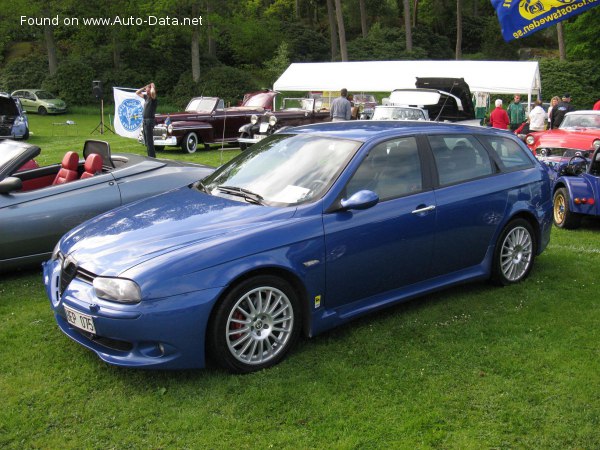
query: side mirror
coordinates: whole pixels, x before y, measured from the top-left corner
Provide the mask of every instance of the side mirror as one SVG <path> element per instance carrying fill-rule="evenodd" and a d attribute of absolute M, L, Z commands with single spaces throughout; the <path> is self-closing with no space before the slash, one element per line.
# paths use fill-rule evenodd
<path fill-rule="evenodd" d="M 15 177 L 8 177 L 1 181 L 0 182 L 0 194 L 8 194 L 14 191 L 18 191 L 18 190 L 22 189 L 22 179 Z"/>
<path fill-rule="evenodd" d="M 352 195 L 349 199 L 342 199 L 340 203 L 344 210 L 364 210 L 372 207 L 376 205 L 379 201 L 379 197 L 375 192 L 368 190 L 361 190 Z"/>

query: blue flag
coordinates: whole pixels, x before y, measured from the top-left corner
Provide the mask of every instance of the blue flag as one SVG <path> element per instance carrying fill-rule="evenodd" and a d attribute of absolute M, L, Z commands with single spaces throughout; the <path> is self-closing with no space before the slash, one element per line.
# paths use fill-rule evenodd
<path fill-rule="evenodd" d="M 600 4 L 600 0 L 491 0 L 492 5 L 495 9 L 499 20 L 504 40 L 507 42 L 525 37 L 535 32 L 553 25 L 561 21 L 572 17 Z"/>

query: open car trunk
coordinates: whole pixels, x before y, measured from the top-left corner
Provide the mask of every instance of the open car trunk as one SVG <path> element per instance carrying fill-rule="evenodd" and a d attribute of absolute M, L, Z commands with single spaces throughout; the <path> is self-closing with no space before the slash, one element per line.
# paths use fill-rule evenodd
<path fill-rule="evenodd" d="M 10 97 L 6 97 L 2 96 L 0 99 L 0 136 L 11 136 L 12 131 L 12 127 L 17 116 L 19 116 L 19 111 L 15 103 L 14 99 Z"/>

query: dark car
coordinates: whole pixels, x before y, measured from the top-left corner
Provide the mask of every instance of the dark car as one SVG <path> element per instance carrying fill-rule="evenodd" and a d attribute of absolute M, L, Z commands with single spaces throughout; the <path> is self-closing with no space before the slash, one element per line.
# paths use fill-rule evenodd
<path fill-rule="evenodd" d="M 553 149 L 554 154 L 549 156 L 538 156 L 540 160 L 548 166 L 550 177 L 553 182 L 552 188 L 553 200 L 553 215 L 554 223 L 557 227 L 567 229 L 574 229 L 580 226 L 584 216 L 595 217 L 600 217 L 600 148 L 593 150 L 564 150 L 562 155 L 558 157 L 558 149 Z"/>
<path fill-rule="evenodd" d="M 418 107 L 427 111 L 429 120 L 438 121 L 461 122 L 470 121 L 474 124 L 478 123 L 475 119 L 475 111 L 469 86 L 463 78 L 417 78 L 414 89 L 396 89 L 389 95 L 389 105 Z"/>
<path fill-rule="evenodd" d="M 100 359 L 114 365 L 143 368 L 184 368 L 205 367 L 207 353 L 220 365 L 233 372 L 249 372 L 272 366 L 286 357 L 301 333 L 311 337 L 373 311 L 468 281 L 490 279 L 503 286 L 526 279 L 537 257 L 548 245 L 552 223 L 549 174 L 520 140 L 501 130 L 425 122 L 349 121 L 289 128 L 259 142 L 200 182 L 126 206 L 82 224 L 64 236 L 44 268 L 44 282 L 58 326 L 70 338 L 95 352 Z"/>
<path fill-rule="evenodd" d="M 207 148 L 208 144 L 219 143 L 237 143 L 239 127 L 249 122 L 251 115 L 260 114 L 272 107 L 276 93 L 271 91 L 262 91 L 246 95 L 242 106 L 226 108 L 223 99 L 216 97 L 197 97 L 192 99 L 183 112 L 164 115 L 160 114 L 156 115 L 156 125 L 154 129 L 154 143 L 156 148 L 160 149 L 166 146 L 180 146 L 185 153 L 195 153 L 199 145 Z"/>
<path fill-rule="evenodd" d="M 322 122 L 330 121 L 330 114 L 328 109 L 322 107 L 323 103 L 323 97 L 317 97 L 313 95 L 312 97 L 294 98 L 284 98 L 282 101 L 282 108 L 279 110 L 268 111 L 261 115 L 256 114 L 251 116 L 250 122 L 239 128 L 239 137 L 238 141 L 241 149 L 244 150 L 249 146 L 287 127 L 304 125 Z"/>
<path fill-rule="evenodd" d="M 27 117 L 23 109 L 19 99 L 7 93 L 0 93 L 0 139 L 4 139 L 6 138 L 27 140 L 29 137 L 29 125 Z"/>
<path fill-rule="evenodd" d="M 124 204 L 189 184 L 211 173 L 214 169 L 206 166 L 149 158 L 131 154 L 111 154 L 108 143 L 100 141 L 87 141 L 82 152 L 83 159 L 74 151 L 67 152 L 60 164 L 39 167 L 32 162 L 40 153 L 40 147 L 12 141 L 0 142 L 0 272 L 37 263 L 47 259 L 60 236 L 73 227 L 95 215 Z"/>

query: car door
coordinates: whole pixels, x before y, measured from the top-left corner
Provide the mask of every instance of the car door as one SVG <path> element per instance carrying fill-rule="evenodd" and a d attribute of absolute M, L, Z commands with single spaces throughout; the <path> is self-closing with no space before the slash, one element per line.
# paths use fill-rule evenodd
<path fill-rule="evenodd" d="M 361 190 L 371 190 L 378 194 L 380 201 L 373 207 L 363 210 L 340 211 L 324 215 L 327 278 L 325 303 L 328 308 L 336 308 L 360 300 L 375 301 L 375 297 L 428 278 L 430 272 L 436 211 L 433 191 L 427 188 L 427 177 L 423 177 L 423 166 L 415 138 L 409 137 L 384 142 L 371 149 L 347 185 L 345 194 L 346 198 Z"/>
<path fill-rule="evenodd" d="M 121 204 L 121 197 L 117 186 L 111 173 L 97 175 L 93 177 L 30 191 L 18 192 L 0 197 L 0 234 L 2 241 L 0 248 L 0 260 L 29 257 L 50 252 L 61 236 L 72 228 L 86 220 Z"/>
<path fill-rule="evenodd" d="M 490 179 L 498 174 L 498 168 L 483 146 L 473 135 L 433 135 L 428 138 L 436 165 L 438 178 L 438 185 L 435 190 L 436 216 L 436 243 L 433 254 L 432 276 L 444 275 L 475 266 L 482 263 L 492 241 L 492 238 L 504 216 L 508 199 L 508 190 L 500 183 Z"/>

